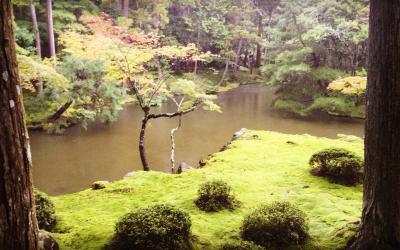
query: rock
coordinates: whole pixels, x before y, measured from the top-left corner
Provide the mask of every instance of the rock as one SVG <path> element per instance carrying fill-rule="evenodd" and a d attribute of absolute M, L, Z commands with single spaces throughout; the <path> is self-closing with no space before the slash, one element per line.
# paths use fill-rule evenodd
<path fill-rule="evenodd" d="M 202 167 L 206 165 L 208 161 L 205 159 L 201 159 L 199 162 L 199 166 Z"/>
<path fill-rule="evenodd" d="M 184 172 L 192 168 L 192 167 L 184 162 L 181 162 L 177 170 L 177 173 L 180 174 L 183 172 Z"/>
<path fill-rule="evenodd" d="M 39 250 L 59 250 L 59 246 L 58 244 L 52 236 L 47 232 L 43 230 L 39 230 Z"/>
<path fill-rule="evenodd" d="M 241 137 L 247 130 L 246 128 L 241 128 L 241 129 L 233 134 L 233 139 L 231 140 L 235 140 Z"/>
<path fill-rule="evenodd" d="M 129 173 L 125 174 L 124 178 L 123 176 L 124 179 L 127 178 L 134 176 L 135 172 L 133 170 L 132 172 L 127 172 Z"/>
<path fill-rule="evenodd" d="M 108 182 L 110 181 L 98 181 L 94 182 L 91 186 L 92 190 L 97 190 L 106 188 L 106 184 L 110 183 Z"/>

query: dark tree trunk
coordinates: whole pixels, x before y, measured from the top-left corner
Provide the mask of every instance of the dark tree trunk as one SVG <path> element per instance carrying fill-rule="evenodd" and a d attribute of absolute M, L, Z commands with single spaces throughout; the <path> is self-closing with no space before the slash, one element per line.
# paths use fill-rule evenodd
<path fill-rule="evenodd" d="M 129 0 L 123 0 L 123 14 L 125 18 L 128 18 L 129 16 Z"/>
<path fill-rule="evenodd" d="M 14 36 L 12 28 L 13 26 L 13 20 L 10 0 L 2 0 L 0 3 L 0 249 L 30 250 L 34 250 L 38 249 L 38 228 L 34 203 L 34 197 L 32 189 L 31 162 L 31 157 L 29 141 L 29 137 L 25 125 L 24 111 L 17 67 Z"/>
<path fill-rule="evenodd" d="M 146 107 L 146 110 L 144 110 L 144 114 L 145 113 L 143 118 L 142 121 L 141 129 L 139 139 L 139 151 L 142 164 L 144 172 L 145 171 L 149 171 L 150 169 L 148 165 L 147 156 L 146 157 L 145 146 L 145 135 L 147 123 L 149 119 L 148 117 L 149 113 L 149 111 Z"/>
<path fill-rule="evenodd" d="M 256 55 L 255 64 L 254 62 L 254 67 L 259 68 L 261 65 L 261 61 L 262 51 L 261 53 L 262 48 L 260 43 L 257 43 Z M 258 36 L 260 40 L 262 35 L 263 30 L 262 21 L 262 16 L 263 15 L 259 14 L 258 19 Z"/>
<path fill-rule="evenodd" d="M 47 16 L 48 32 L 49 51 L 50 57 L 55 57 L 56 54 L 55 49 L 55 43 L 54 32 L 53 23 L 52 4 L 52 0 L 47 0 L 46 3 Z"/>
<path fill-rule="evenodd" d="M 358 237 L 350 248 L 359 250 L 392 249 L 400 249 L 400 115 L 400 1 L 394 0 L 383 1 L 379 0 L 370 0 L 370 30 L 369 63 L 367 97 L 367 108 L 365 150 L 365 162 L 364 191 L 362 220 Z"/>
<path fill-rule="evenodd" d="M 59 108 L 57 110 L 54 114 L 47 118 L 48 122 L 54 122 L 58 120 L 68 109 L 72 104 L 73 102 L 73 100 L 69 100 L 63 105 Z"/>
<path fill-rule="evenodd" d="M 173 113 L 169 113 L 151 114 L 150 112 L 150 108 L 147 106 L 141 106 L 142 109 L 144 113 L 144 116 L 142 120 L 142 124 L 139 139 L 139 150 L 142 164 L 143 168 L 144 171 L 148 171 L 151 169 L 149 168 L 145 149 L 145 134 L 146 128 L 148 121 L 152 119 L 165 118 L 169 118 L 180 117 L 191 112 L 195 110 L 199 104 L 197 101 L 196 102 L 192 108 L 182 111 L 178 111 Z"/>

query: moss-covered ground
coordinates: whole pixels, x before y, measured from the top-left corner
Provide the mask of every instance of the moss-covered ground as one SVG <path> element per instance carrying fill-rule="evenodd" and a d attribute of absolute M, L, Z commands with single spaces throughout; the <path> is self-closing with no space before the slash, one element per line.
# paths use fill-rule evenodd
<path fill-rule="evenodd" d="M 330 183 L 327 180 L 310 175 L 308 160 L 314 152 L 332 146 L 349 149 L 362 156 L 363 147 L 361 139 L 350 137 L 338 139 L 319 138 L 307 135 L 289 135 L 264 131 L 247 131 L 246 136 L 232 143 L 226 151 L 215 154 L 204 168 L 197 170 L 190 170 L 180 175 L 172 175 L 155 172 L 138 172 L 130 178 L 108 184 L 106 189 L 98 190 L 87 190 L 77 193 L 54 197 L 57 215 L 60 221 L 57 233 L 52 234 L 60 242 L 61 249 L 101 249 L 112 237 L 116 221 L 127 212 L 156 203 L 170 203 L 188 212 L 192 219 L 192 231 L 195 236 L 194 244 L 197 249 L 217 249 L 220 244 L 230 240 L 239 238 L 240 227 L 243 217 L 259 204 L 276 200 L 287 200 L 295 204 L 308 215 L 311 238 L 304 249 L 339 249 L 344 246 L 348 234 L 341 229 L 348 224 L 358 220 L 361 208 L 362 186 L 347 187 Z M 233 211 L 226 211 L 211 213 L 200 211 L 194 204 L 198 187 L 205 180 L 222 179 L 231 185 L 236 196 L 242 203 L 241 207 Z M 257 134 L 258 139 L 249 135 Z"/>

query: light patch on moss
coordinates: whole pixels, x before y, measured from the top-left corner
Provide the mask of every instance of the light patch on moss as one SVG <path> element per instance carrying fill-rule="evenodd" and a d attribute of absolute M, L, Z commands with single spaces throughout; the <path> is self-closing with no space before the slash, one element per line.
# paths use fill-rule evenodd
<path fill-rule="evenodd" d="M 339 92 L 343 94 L 349 95 L 353 94 L 358 95 L 364 94 L 366 89 L 367 82 L 367 78 L 365 77 L 361 77 L 355 76 L 357 77 L 349 77 L 336 80 L 330 83 L 328 87 L 328 91 L 330 91 L 335 92 L 335 91 Z"/>
<path fill-rule="evenodd" d="M 244 216 L 261 203 L 277 200 L 288 200 L 296 205 L 308 215 L 311 238 L 304 249 L 337 249 L 344 246 L 348 234 L 338 232 L 349 223 L 359 220 L 361 210 L 362 186 L 346 187 L 330 183 L 325 179 L 310 175 L 308 161 L 312 154 L 322 149 L 334 146 L 351 150 L 361 156 L 363 151 L 362 140 L 352 140 L 319 138 L 307 135 L 289 135 L 264 131 L 247 131 L 246 133 L 259 135 L 256 139 L 248 136 L 233 142 L 226 151 L 215 154 L 203 169 L 188 171 L 180 175 L 172 175 L 156 172 L 139 172 L 127 179 L 108 184 L 107 189 L 93 191 L 87 190 L 77 193 L 54 197 L 57 215 L 60 221 L 59 232 L 53 235 L 58 241 L 62 249 L 99 249 L 111 239 L 116 221 L 127 212 L 157 203 L 168 203 L 184 210 L 190 214 L 193 223 L 192 230 L 197 239 L 194 244 L 197 249 L 217 249 L 221 244 L 239 238 L 240 226 Z M 194 203 L 199 185 L 205 181 L 216 179 L 226 181 L 232 188 L 234 195 L 242 202 L 241 207 L 233 211 L 226 210 L 215 213 L 207 213 L 198 209 Z M 127 192 L 118 192 L 118 190 L 130 190 Z"/>

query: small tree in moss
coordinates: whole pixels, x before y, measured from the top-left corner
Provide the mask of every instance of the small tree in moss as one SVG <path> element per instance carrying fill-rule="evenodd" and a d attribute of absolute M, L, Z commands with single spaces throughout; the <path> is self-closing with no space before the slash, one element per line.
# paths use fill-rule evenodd
<path fill-rule="evenodd" d="M 204 211 L 210 212 L 214 212 L 219 211 L 225 209 L 234 209 L 239 203 L 235 198 L 231 191 L 231 188 L 226 182 L 218 180 L 213 181 L 209 181 L 202 184 L 198 190 L 198 197 L 195 202 L 196 206 L 200 209 Z"/>

